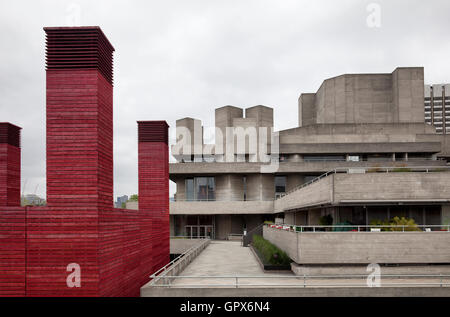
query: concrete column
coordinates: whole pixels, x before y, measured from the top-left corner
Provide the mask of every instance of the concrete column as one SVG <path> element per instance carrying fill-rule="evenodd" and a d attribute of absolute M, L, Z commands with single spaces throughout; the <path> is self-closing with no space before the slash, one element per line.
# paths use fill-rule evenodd
<path fill-rule="evenodd" d="M 271 174 L 248 174 L 247 177 L 247 200 L 261 200 L 265 201 L 274 199 L 275 192 L 274 183 L 274 176 Z"/>
<path fill-rule="evenodd" d="M 219 240 L 223 240 L 227 239 L 229 233 L 231 233 L 231 215 L 217 215 L 215 218 L 215 233 L 216 237 L 215 238 Z"/>
<path fill-rule="evenodd" d="M 293 212 L 287 212 L 289 213 L 285 213 L 285 215 L 284 220 L 286 224 L 293 225 L 295 224 L 295 213 Z"/>
<path fill-rule="evenodd" d="M 242 175 L 229 174 L 227 175 L 220 175 L 216 176 L 216 193 L 215 191 L 217 201 L 242 201 L 244 198 L 243 179 Z"/>
<path fill-rule="evenodd" d="M 186 188 L 185 184 L 186 180 L 184 177 L 180 177 L 175 180 L 176 186 L 176 200 L 178 201 L 182 201 L 186 200 Z"/>

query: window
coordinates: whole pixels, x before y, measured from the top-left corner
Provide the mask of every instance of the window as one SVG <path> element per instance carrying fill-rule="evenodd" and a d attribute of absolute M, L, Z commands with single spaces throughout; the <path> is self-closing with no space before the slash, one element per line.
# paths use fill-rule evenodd
<path fill-rule="evenodd" d="M 307 162 L 327 162 L 342 161 L 346 161 L 346 159 L 345 155 L 324 155 L 320 156 L 312 155 L 305 155 L 304 157 L 304 161 Z"/>
<path fill-rule="evenodd" d="M 243 200 L 246 201 L 247 199 L 247 180 L 246 176 L 243 176 Z"/>
<path fill-rule="evenodd" d="M 186 179 L 186 184 L 185 182 L 186 190 L 186 199 L 187 201 L 191 201 L 194 200 L 194 179 L 192 178 L 188 178 L 190 179 Z"/>
<path fill-rule="evenodd" d="M 277 197 L 277 194 L 282 194 L 286 192 L 286 176 L 275 176 L 275 192 Z"/>
<path fill-rule="evenodd" d="M 351 162 L 359 162 L 361 160 L 360 157 L 361 156 L 355 155 L 349 155 L 348 157 L 348 161 Z"/>
<path fill-rule="evenodd" d="M 199 178 L 195 178 L 195 186 L 196 200 L 200 200 L 202 201 L 207 200 L 208 196 L 208 179 L 205 177 L 197 177 Z"/>
<path fill-rule="evenodd" d="M 215 200 L 215 181 L 214 177 L 197 177 L 193 178 L 186 178 L 186 201 L 208 201 Z"/>
<path fill-rule="evenodd" d="M 208 200 L 215 200 L 215 178 L 213 177 L 208 177 Z"/>

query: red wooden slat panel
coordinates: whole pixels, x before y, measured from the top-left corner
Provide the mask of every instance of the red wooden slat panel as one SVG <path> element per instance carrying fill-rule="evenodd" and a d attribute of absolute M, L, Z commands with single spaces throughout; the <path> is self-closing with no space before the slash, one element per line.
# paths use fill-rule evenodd
<path fill-rule="evenodd" d="M 149 252 L 153 255 L 152 263 L 148 262 L 143 265 L 145 271 L 151 273 L 157 270 L 169 262 L 170 246 L 169 218 L 168 147 L 168 138 L 167 140 L 168 124 L 164 121 L 140 121 L 138 124 L 138 137 L 139 141 L 138 145 L 139 197 L 139 210 L 145 218 L 141 218 L 142 230 L 142 235 L 149 235 L 143 239 L 143 258 L 150 259 Z M 151 264 L 152 269 L 149 270 Z"/>
<path fill-rule="evenodd" d="M 76 28 L 46 28 L 47 44 L 47 207 L 9 207 L 10 199 L 20 201 L 20 134 L 11 137 L 10 131 L 18 131 L 15 126 L 0 127 L 0 296 L 139 296 L 141 286 L 148 282 L 150 274 L 169 261 L 169 220 L 167 124 L 163 121 L 140 123 L 139 164 L 139 181 L 140 211 L 113 209 L 113 175 L 112 56 L 113 48 L 98 27 Z M 81 269 L 81 287 L 69 288 L 66 283 L 67 267 L 71 263 L 77 263 Z"/>
<path fill-rule="evenodd" d="M 0 206 L 20 206 L 20 185 L 21 163 L 20 132 L 21 128 L 9 123 L 0 123 Z"/>

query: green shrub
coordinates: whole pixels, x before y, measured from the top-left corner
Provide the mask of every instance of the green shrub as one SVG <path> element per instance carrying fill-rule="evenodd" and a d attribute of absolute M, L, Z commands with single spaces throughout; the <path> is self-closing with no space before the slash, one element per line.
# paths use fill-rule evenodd
<path fill-rule="evenodd" d="M 401 226 L 405 226 L 404 230 L 407 231 L 420 231 L 420 230 L 414 220 L 414 219 L 407 218 L 403 217 L 399 218 L 400 217 L 393 217 L 395 218 L 391 219 L 391 223 L 392 225 Z M 391 228 L 391 231 L 402 231 L 403 229 L 402 227 L 399 227 L 395 228 Z"/>
<path fill-rule="evenodd" d="M 396 168 L 391 171 L 393 172 L 399 173 L 404 172 L 412 172 L 412 169 L 410 168 Z"/>
<path fill-rule="evenodd" d="M 420 231 L 420 230 L 414 220 L 414 219 L 402 217 L 395 217 L 388 221 L 374 220 L 370 222 L 371 227 L 372 226 L 384 226 L 386 227 L 381 227 L 381 231 L 404 231 L 402 230 L 409 231 Z M 387 227 L 390 226 L 405 226 L 404 228 L 402 227 Z"/>
<path fill-rule="evenodd" d="M 331 226 L 333 223 L 333 218 L 331 214 L 328 214 L 328 215 L 320 217 L 319 220 L 319 224 L 322 226 Z"/>
<path fill-rule="evenodd" d="M 283 251 L 259 235 L 254 235 L 252 245 L 259 253 L 262 257 L 265 264 L 276 265 L 289 265 L 291 261 L 288 255 Z"/>

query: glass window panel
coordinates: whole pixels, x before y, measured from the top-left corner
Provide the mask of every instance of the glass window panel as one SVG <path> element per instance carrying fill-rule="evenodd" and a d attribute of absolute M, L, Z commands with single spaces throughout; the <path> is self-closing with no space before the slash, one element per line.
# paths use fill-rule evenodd
<path fill-rule="evenodd" d="M 215 178 L 213 177 L 209 177 L 208 180 L 208 200 L 212 201 L 215 200 Z"/>
<path fill-rule="evenodd" d="M 188 179 L 186 179 L 186 184 L 185 182 L 186 190 L 186 200 L 191 201 L 195 199 L 194 196 L 194 179 L 190 178 Z"/>
<path fill-rule="evenodd" d="M 276 176 L 275 179 L 275 192 L 278 193 L 285 193 L 286 191 L 286 176 Z"/>
<path fill-rule="evenodd" d="M 208 190 L 208 181 L 206 177 L 199 177 L 195 179 L 195 186 L 196 200 L 201 201 L 207 200 Z"/>

